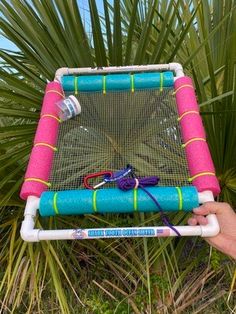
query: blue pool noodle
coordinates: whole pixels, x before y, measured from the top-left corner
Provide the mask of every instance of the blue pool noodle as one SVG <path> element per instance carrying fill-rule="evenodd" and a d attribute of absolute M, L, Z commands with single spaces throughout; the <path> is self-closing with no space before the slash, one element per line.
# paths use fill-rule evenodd
<path fill-rule="evenodd" d="M 159 210 L 153 201 L 142 189 L 138 189 L 137 192 L 133 190 L 123 191 L 117 188 L 108 188 L 110 189 L 88 190 L 72 190 L 55 192 L 49 191 L 42 193 L 40 200 L 39 212 L 41 216 L 53 216 L 57 214 L 64 215 L 75 215 L 101 213 L 129 213 L 134 212 L 134 192 L 137 193 L 137 201 L 136 203 L 138 212 L 157 212 Z M 181 190 L 174 187 L 148 187 L 146 188 L 156 199 L 164 211 L 178 211 L 182 199 L 182 211 L 190 211 L 199 205 L 198 200 L 198 194 L 196 188 L 192 186 L 178 188 Z"/>
<path fill-rule="evenodd" d="M 64 91 L 68 91 L 75 92 L 75 84 L 77 84 L 77 92 L 104 91 L 104 75 L 84 75 L 78 76 L 75 80 L 75 76 L 68 75 L 62 77 L 62 85 Z M 172 72 L 168 71 L 163 73 L 157 72 L 141 73 L 133 74 L 133 83 L 134 91 L 144 89 L 151 89 L 163 87 L 173 87 L 174 83 L 174 77 Z M 132 81 L 131 74 L 107 74 L 105 77 L 105 91 L 132 90 Z"/>

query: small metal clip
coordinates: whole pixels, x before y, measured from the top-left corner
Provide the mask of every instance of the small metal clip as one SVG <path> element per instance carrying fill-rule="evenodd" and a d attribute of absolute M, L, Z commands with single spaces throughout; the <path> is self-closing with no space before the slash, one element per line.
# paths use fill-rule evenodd
<path fill-rule="evenodd" d="M 99 172 L 87 175 L 84 179 L 84 186 L 88 189 L 95 189 L 105 184 L 107 182 L 104 180 L 96 185 L 95 186 L 91 186 L 88 181 L 93 178 L 96 178 L 101 176 L 106 177 L 111 177 L 113 173 L 110 171 L 103 171 Z"/>

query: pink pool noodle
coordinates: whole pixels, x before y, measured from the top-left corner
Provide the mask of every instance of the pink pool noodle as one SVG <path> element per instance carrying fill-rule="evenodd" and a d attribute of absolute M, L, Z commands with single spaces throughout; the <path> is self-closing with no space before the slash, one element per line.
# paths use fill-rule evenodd
<path fill-rule="evenodd" d="M 44 117 L 39 120 L 39 121 L 36 133 L 34 140 L 34 144 L 39 143 L 45 143 L 45 142 L 51 145 L 55 146 L 57 142 L 57 137 L 59 125 L 59 123 L 57 120 L 50 117 Z"/>
<path fill-rule="evenodd" d="M 51 114 L 57 116 L 58 116 L 58 110 L 56 105 L 55 107 L 55 103 L 63 98 L 64 98 L 64 93 L 61 85 L 58 81 L 55 81 L 48 83 L 46 87 L 45 94 L 42 106 L 41 112 L 41 116 L 45 114 Z"/>
<path fill-rule="evenodd" d="M 192 177 L 199 173 L 208 172 L 215 172 L 214 166 L 207 143 L 203 141 L 194 141 L 185 147 L 187 159 L 190 171 Z M 197 178 L 193 180 L 193 184 L 197 187 L 198 191 L 201 192 L 207 190 L 212 191 L 214 195 L 218 195 L 220 191 L 219 184 L 216 176 L 210 175 L 204 175 Z"/>
<path fill-rule="evenodd" d="M 191 113 L 186 115 L 180 120 L 181 131 L 183 142 L 185 143 L 190 140 L 190 139 L 199 137 L 200 138 L 204 138 L 205 140 L 206 136 L 205 131 L 202 123 L 200 115 L 195 113 Z"/>
<path fill-rule="evenodd" d="M 41 112 L 41 117 L 39 121 L 34 141 L 34 145 L 40 143 L 45 143 L 55 147 L 57 142 L 58 126 L 59 128 L 58 111 L 57 107 L 55 104 L 63 98 L 63 91 L 60 83 L 55 81 L 47 84 Z M 41 182 L 31 180 L 24 182 L 20 193 L 20 197 L 25 200 L 29 195 L 40 197 L 41 193 L 48 188 L 47 184 L 50 174 L 53 159 L 54 151 L 51 147 L 42 145 L 38 146 L 34 146 L 31 153 L 30 158 L 25 176 L 25 179 L 29 178 L 33 178 L 38 179 L 43 181 Z"/>
<path fill-rule="evenodd" d="M 208 146 L 206 142 L 201 140 L 196 140 L 189 143 L 185 147 L 188 164 L 191 177 L 193 177 L 196 175 L 207 172 L 215 173 L 215 169 L 213 164 Z M 180 117 L 185 113 L 189 111 L 195 111 L 199 112 L 198 106 L 191 78 L 187 77 L 181 77 L 175 81 L 174 88 L 175 86 L 177 107 L 179 116 Z M 180 121 L 181 131 L 183 142 L 185 143 L 190 140 L 196 138 L 206 138 L 202 120 L 199 113 L 190 113 L 183 116 Z M 220 193 L 220 188 L 219 183 L 215 175 L 203 175 L 193 179 L 193 184 L 198 190 L 200 192 L 208 190 L 212 191 L 215 196 Z"/>
<path fill-rule="evenodd" d="M 200 112 L 199 111 L 199 109 L 195 94 L 195 92 L 191 78 L 187 77 L 183 77 L 176 79 L 174 83 L 174 87 L 176 92 L 176 98 L 178 113 L 180 117 L 184 112 L 186 112 L 192 110 Z M 187 87 L 187 86 L 182 88 L 177 91 L 177 89 L 184 85 L 189 85 L 193 87 Z"/>

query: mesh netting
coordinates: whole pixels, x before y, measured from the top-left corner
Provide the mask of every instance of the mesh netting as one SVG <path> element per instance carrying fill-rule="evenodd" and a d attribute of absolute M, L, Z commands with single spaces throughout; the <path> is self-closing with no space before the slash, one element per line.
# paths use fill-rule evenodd
<path fill-rule="evenodd" d="M 188 185 L 189 174 L 184 150 L 181 146 L 180 132 L 177 120 L 177 113 L 173 89 L 166 88 L 162 91 L 158 90 L 144 90 L 131 93 L 130 91 L 110 92 L 104 95 L 100 92 L 94 93 L 79 93 L 78 98 L 82 108 L 80 116 L 64 122 L 60 126 L 57 146 L 59 150 L 55 153 L 50 180 L 52 190 L 62 190 L 83 188 L 83 176 L 99 171 L 110 170 L 114 171 L 125 168 L 127 164 L 131 164 L 135 169 L 135 173 L 139 176 L 147 176 L 156 175 L 160 177 L 160 186 L 179 186 Z"/>

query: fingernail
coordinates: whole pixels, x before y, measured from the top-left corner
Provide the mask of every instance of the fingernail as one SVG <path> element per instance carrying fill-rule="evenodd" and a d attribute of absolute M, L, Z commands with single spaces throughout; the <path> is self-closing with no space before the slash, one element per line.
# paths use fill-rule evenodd
<path fill-rule="evenodd" d="M 200 209 L 201 208 L 194 208 L 193 211 L 194 213 L 198 213 Z"/>

